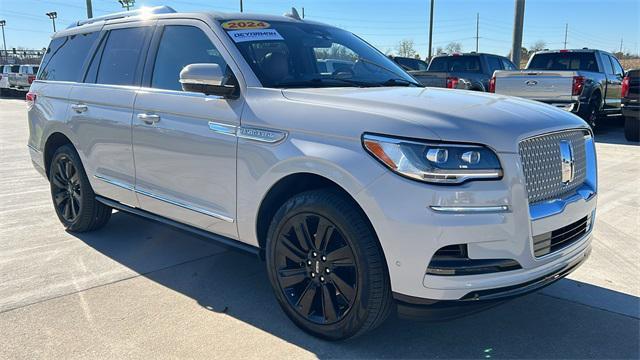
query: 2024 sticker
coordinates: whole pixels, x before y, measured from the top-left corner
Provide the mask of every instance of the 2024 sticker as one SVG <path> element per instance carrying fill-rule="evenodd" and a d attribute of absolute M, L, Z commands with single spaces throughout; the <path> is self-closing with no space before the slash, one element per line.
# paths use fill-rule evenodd
<path fill-rule="evenodd" d="M 269 28 L 270 24 L 264 21 L 254 20 L 230 20 L 222 23 L 222 28 L 229 30 L 243 30 L 264 29 Z"/>

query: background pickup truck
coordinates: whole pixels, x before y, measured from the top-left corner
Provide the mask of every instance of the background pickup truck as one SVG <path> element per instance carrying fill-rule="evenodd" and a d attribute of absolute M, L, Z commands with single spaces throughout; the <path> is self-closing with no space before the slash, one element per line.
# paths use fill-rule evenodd
<path fill-rule="evenodd" d="M 526 69 L 518 71 L 497 71 L 492 80 L 491 90 L 496 93 L 526 98 L 543 102 L 559 107 L 577 114 L 594 127 L 597 119 L 604 115 L 619 115 L 621 104 L 621 90 L 624 71 L 618 60 L 611 54 L 605 51 L 589 49 L 574 50 L 543 51 L 535 53 L 530 59 Z"/>
<path fill-rule="evenodd" d="M 628 71 L 623 81 L 622 88 L 622 113 L 625 119 L 625 136 L 627 140 L 636 142 L 640 141 L 640 68 Z"/>
<path fill-rule="evenodd" d="M 410 74 L 424 85 L 430 87 L 453 88 L 480 91 L 488 91 L 489 82 L 495 70 L 515 70 L 518 68 L 508 59 L 498 55 L 479 53 L 469 53 L 467 54 L 439 55 L 432 58 L 427 71 L 409 71 Z"/>
<path fill-rule="evenodd" d="M 18 73 L 11 73 L 9 76 L 9 84 L 10 88 L 20 91 L 28 91 L 32 83 L 35 79 L 38 71 L 39 65 L 20 65 Z"/>

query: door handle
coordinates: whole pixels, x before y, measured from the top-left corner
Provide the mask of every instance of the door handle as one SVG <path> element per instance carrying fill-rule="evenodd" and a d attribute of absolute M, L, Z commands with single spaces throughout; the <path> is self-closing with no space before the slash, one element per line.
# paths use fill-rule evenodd
<path fill-rule="evenodd" d="M 82 113 L 87 111 L 88 110 L 88 106 L 83 104 L 75 104 L 70 107 L 77 113 Z"/>
<path fill-rule="evenodd" d="M 142 113 L 137 115 L 138 119 L 142 120 L 145 123 L 149 125 L 151 125 L 160 121 L 160 116 L 155 114 L 152 114 Z"/>

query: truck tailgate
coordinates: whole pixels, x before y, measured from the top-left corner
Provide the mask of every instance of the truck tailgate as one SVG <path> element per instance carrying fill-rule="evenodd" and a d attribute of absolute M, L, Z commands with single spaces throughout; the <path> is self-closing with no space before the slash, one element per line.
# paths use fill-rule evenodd
<path fill-rule="evenodd" d="M 573 78 L 577 72 L 569 71 L 528 71 L 496 71 L 495 76 L 495 93 L 526 98 L 528 99 L 548 101 L 572 101 L 572 96 Z"/>
<path fill-rule="evenodd" d="M 415 78 L 423 85 L 429 87 L 434 87 L 445 88 L 446 84 L 447 72 L 438 72 L 416 71 L 410 71 L 409 73 Z"/>

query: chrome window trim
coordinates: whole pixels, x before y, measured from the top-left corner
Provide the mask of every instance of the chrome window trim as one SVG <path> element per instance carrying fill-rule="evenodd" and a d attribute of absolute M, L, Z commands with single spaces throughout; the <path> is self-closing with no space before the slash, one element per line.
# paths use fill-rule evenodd
<path fill-rule="evenodd" d="M 236 221 L 232 218 L 228 217 L 214 212 L 173 200 L 157 195 L 151 192 L 135 188 L 134 187 L 117 180 L 111 179 L 107 177 L 100 175 L 96 174 L 94 177 L 109 184 L 128 190 L 135 192 L 137 194 L 143 195 L 160 201 L 164 202 L 189 210 L 213 217 L 231 223 Z"/>
<path fill-rule="evenodd" d="M 509 211 L 509 206 L 505 205 L 501 205 L 497 206 L 429 206 L 434 212 L 443 213 L 464 214 L 469 213 L 500 213 Z"/>

